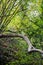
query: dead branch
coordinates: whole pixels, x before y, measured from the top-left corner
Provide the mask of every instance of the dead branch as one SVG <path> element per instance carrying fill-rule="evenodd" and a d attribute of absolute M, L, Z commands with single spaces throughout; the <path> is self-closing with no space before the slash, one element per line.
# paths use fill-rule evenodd
<path fill-rule="evenodd" d="M 34 48 L 29 39 L 26 35 L 21 34 L 17 34 L 13 33 L 15 34 L 0 34 L 0 38 L 4 38 L 15 37 L 19 37 L 24 39 L 28 45 L 28 52 L 41 52 L 39 53 L 43 54 L 43 50 L 42 50 L 35 48 Z"/>

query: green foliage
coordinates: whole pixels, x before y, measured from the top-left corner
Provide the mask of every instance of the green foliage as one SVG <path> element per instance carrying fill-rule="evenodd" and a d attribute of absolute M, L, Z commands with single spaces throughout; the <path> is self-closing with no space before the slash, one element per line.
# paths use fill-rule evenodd
<path fill-rule="evenodd" d="M 8 31 L 9 34 L 8 30 L 9 30 L 13 31 L 17 33 L 26 34 L 30 40 L 34 47 L 39 48 L 43 50 L 43 0 L 0 0 L 0 33 L 5 33 L 6 35 Z M 27 51 L 28 46 L 27 46 L 26 42 L 21 39 L 17 38 L 9 39 L 10 38 L 6 39 L 0 39 L 0 43 L 1 47 L 0 45 L 1 50 L 10 54 L 13 54 L 11 56 L 15 57 L 14 58 L 11 63 L 10 61 L 9 64 L 10 65 L 43 65 L 43 59 L 40 58 L 42 58 L 40 54 L 36 52 L 37 53 L 30 53 L 30 55 Z M 7 44 L 7 48 L 3 48 L 4 43 L 6 46 Z M 14 52 L 9 52 L 9 51 L 13 49 L 15 52 L 13 53 Z M 8 55 L 7 59 L 9 57 L 10 58 Z M 4 56 L 6 56 L 5 53 Z M 8 65 L 7 63 L 6 65 Z M 7 51 L 8 50 L 8 53 Z"/>

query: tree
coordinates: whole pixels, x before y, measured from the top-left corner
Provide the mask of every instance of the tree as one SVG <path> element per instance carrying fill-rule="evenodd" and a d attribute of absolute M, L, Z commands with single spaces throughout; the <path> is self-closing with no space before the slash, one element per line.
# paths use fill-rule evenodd
<path fill-rule="evenodd" d="M 23 12 L 23 16 L 22 20 L 25 16 L 29 17 L 25 14 L 28 9 L 27 8 L 26 9 L 28 0 L 24 1 L 26 0 L 22 1 L 24 0 L 6 0 L 8 1 L 4 0 L 0 0 L 0 8 L 1 6 L 0 11 L 0 39 L 3 38 L 18 37 L 22 38 L 27 42 L 28 46 L 28 52 L 37 52 L 37 51 L 41 53 L 42 55 L 43 53 L 43 51 L 39 49 L 34 48 L 29 39 L 25 34 L 19 34 L 15 32 L 16 33 L 10 33 L 9 35 L 9 30 L 6 30 L 6 29 L 8 25 L 15 16 L 16 15 L 20 12 Z M 3 54 L 1 50 L 1 55 L 4 55 L 5 53 L 3 51 Z M 3 33 L 5 32 L 8 32 L 8 34 Z M 34 23 L 31 19 L 30 21 Z M 36 25 L 38 26 L 37 23 Z M 10 32 L 12 32 L 11 30 Z M 24 8 L 24 6 L 25 6 L 25 7 Z M 39 25 L 39 27 L 40 27 L 40 26 Z M 6 45 L 5 44 L 5 46 L 6 46 Z M 2 56 L 2 57 L 3 57 L 4 56 Z"/>

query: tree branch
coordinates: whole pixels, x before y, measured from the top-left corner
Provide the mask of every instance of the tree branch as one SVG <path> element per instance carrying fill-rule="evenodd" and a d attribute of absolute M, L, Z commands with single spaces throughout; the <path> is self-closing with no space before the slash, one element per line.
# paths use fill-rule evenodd
<path fill-rule="evenodd" d="M 13 33 L 15 34 L 0 34 L 0 38 L 4 38 L 15 37 L 19 37 L 24 39 L 28 45 L 28 52 L 41 52 L 39 53 L 43 54 L 43 50 L 38 49 L 34 48 L 27 36 L 22 34 L 17 34 Z"/>

